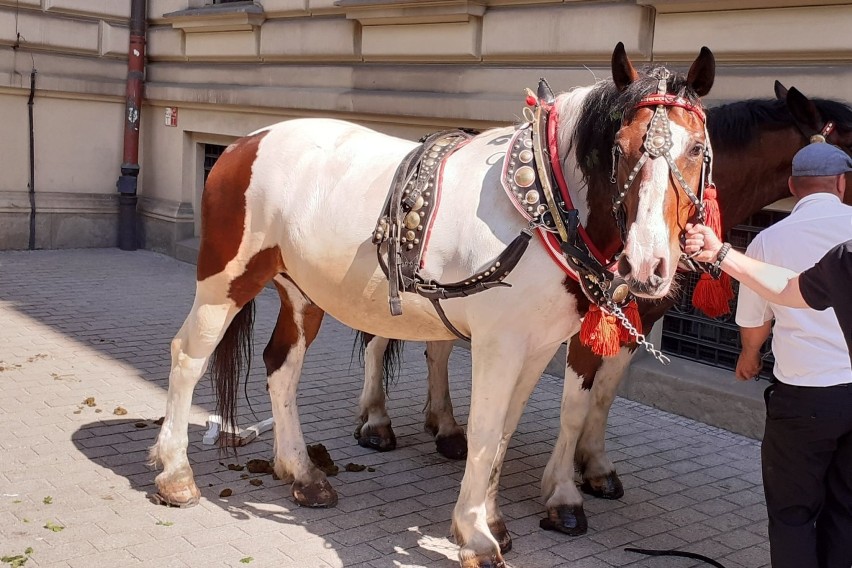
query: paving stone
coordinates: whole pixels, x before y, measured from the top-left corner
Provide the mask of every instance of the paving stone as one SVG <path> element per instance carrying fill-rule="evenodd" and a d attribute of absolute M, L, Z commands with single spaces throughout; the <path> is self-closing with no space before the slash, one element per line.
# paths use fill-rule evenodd
<path fill-rule="evenodd" d="M 211 566 L 273 566 L 283 568 L 377 567 L 454 568 L 458 547 L 449 537 L 452 513 L 466 464 L 437 456 L 432 438 L 422 430 L 426 385 L 422 343 L 404 345 L 402 371 L 386 399 L 398 440 L 397 451 L 379 454 L 358 446 L 352 437 L 363 370 L 351 357 L 354 333 L 328 317 L 306 358 L 297 402 L 307 443 L 323 443 L 340 468 L 350 461 L 374 468 L 375 472 L 343 473 L 329 479 L 340 495 L 335 509 L 304 509 L 292 502 L 289 485 L 258 474 L 264 485 L 255 487 L 226 465 L 273 457 L 273 434 L 267 432 L 232 456 L 200 443 L 215 400 L 211 383 L 204 377 L 195 388 L 190 416 L 188 456 L 203 496 L 198 507 L 171 510 L 148 501 L 158 471 L 146 465 L 148 452 L 160 429 L 152 422 L 164 415 L 170 361 L 169 345 L 192 304 L 195 268 L 156 253 L 95 250 L 0 252 L 0 347 L 0 386 L 0 427 L 6 434 L 0 444 L 0 555 L 21 553 L 29 545 L 35 549 L 29 564 L 60 568 L 130 566 L 196 568 Z M 612 404 L 606 445 L 625 486 L 626 496 L 616 502 L 585 497 L 590 533 L 577 538 L 538 529 L 544 510 L 539 483 L 558 431 L 562 378 L 544 375 L 536 387 L 506 454 L 498 501 L 514 543 L 505 560 L 514 568 L 646 566 L 657 568 L 683 568 L 700 565 L 686 559 L 648 559 L 622 551 L 625 545 L 675 547 L 707 554 L 731 568 L 769 567 L 758 442 L 619 398 Z M 257 299 L 255 352 L 246 392 L 239 400 L 238 421 L 244 426 L 272 415 L 261 354 L 275 323 L 279 303 L 274 290 L 264 290 Z M 450 359 L 450 384 L 457 420 L 464 426 L 469 408 L 470 352 L 456 348 Z M 48 520 L 67 527 L 58 533 L 42 528 Z M 118 405 L 129 411 L 124 417 L 111 414 Z M 89 396 L 95 397 L 95 408 L 81 404 Z M 231 497 L 218 497 L 224 488 L 233 489 Z"/>

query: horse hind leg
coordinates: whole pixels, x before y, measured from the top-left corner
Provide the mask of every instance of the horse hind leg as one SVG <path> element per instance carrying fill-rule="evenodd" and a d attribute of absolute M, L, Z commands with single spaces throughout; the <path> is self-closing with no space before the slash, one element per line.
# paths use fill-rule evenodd
<path fill-rule="evenodd" d="M 196 504 L 200 497 L 187 456 L 188 436 L 187 431 L 193 391 L 198 381 L 205 371 L 209 357 L 240 309 L 224 294 L 226 288 L 212 281 L 197 282 L 195 301 L 189 314 L 171 344 L 171 367 L 164 420 L 157 441 L 150 451 L 149 460 L 152 465 L 162 464 L 163 470 L 155 479 L 157 490 L 154 500 L 166 505 L 184 507 Z"/>
<path fill-rule="evenodd" d="M 191 311 L 171 344 L 172 364 L 170 373 L 165 416 L 157 441 L 150 451 L 149 460 L 152 464 L 162 464 L 163 470 L 155 479 L 157 490 L 154 500 L 167 505 L 184 507 L 196 504 L 200 497 L 187 456 L 188 437 L 187 430 L 193 390 L 206 369 L 208 361 L 215 352 L 214 375 L 218 375 L 216 379 L 220 409 L 234 409 L 234 403 L 222 402 L 223 396 L 233 396 L 237 390 L 233 386 L 239 379 L 239 366 L 230 364 L 229 355 L 235 356 L 239 362 L 247 341 L 250 345 L 253 320 L 253 299 L 281 267 L 280 251 L 275 247 L 259 251 L 244 264 L 229 263 L 218 272 L 206 271 L 201 268 L 206 259 L 216 256 L 218 243 L 214 240 L 202 238 L 195 298 Z M 233 422 L 233 413 L 222 417 Z M 226 336 L 230 341 L 219 343 Z"/>
<path fill-rule="evenodd" d="M 275 453 L 274 468 L 277 476 L 284 480 L 292 480 L 291 495 L 299 505 L 309 507 L 333 507 L 337 502 L 337 494 L 325 476 L 309 459 L 302 432 L 296 402 L 297 389 L 306 350 L 318 334 L 324 312 L 309 300 L 286 275 L 278 275 L 273 279 L 281 301 L 281 307 L 272 338 L 264 351 L 264 359 L 268 374 L 268 387 L 271 399 L 274 422 Z"/>
<path fill-rule="evenodd" d="M 452 401 L 450 397 L 448 369 L 449 358 L 453 348 L 454 341 L 436 341 L 427 343 L 426 349 L 428 393 L 424 430 L 434 435 L 437 452 L 449 459 L 458 460 L 465 459 L 467 455 L 467 441 L 464 430 L 457 422 L 454 416 Z"/>
<path fill-rule="evenodd" d="M 396 349 L 387 338 L 365 334 L 364 360 L 365 358 L 365 380 L 359 400 L 359 409 L 358 422 L 354 435 L 360 446 L 373 449 L 381 452 L 390 451 L 396 448 L 396 439 L 386 407 L 383 383 L 387 367 L 384 363 L 389 354 L 387 349 Z"/>

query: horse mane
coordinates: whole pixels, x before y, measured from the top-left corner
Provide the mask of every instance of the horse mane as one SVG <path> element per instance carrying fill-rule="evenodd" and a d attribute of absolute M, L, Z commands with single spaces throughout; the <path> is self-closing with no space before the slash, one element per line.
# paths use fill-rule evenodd
<path fill-rule="evenodd" d="M 608 180 L 612 167 L 612 149 L 616 135 L 623 121 L 631 120 L 637 111 L 636 106 L 642 98 L 657 91 L 658 80 L 654 75 L 663 70 L 663 67 L 645 68 L 639 78 L 622 91 L 618 91 L 612 79 L 601 81 L 589 92 L 584 101 L 574 130 L 571 135 L 569 149 L 573 148 L 577 157 L 579 168 L 587 182 L 596 178 Z M 699 104 L 699 98 L 688 85 L 684 75 L 672 73 L 667 82 L 667 92 L 676 94 L 694 104 Z"/>
<path fill-rule="evenodd" d="M 708 117 L 707 124 L 709 133 L 714 146 L 735 149 L 742 149 L 757 136 L 760 131 L 789 128 L 795 126 L 794 120 L 783 101 L 775 99 L 750 99 L 709 108 L 707 112 Z M 825 99 L 811 99 L 823 117 L 837 122 L 839 127 L 845 130 L 852 129 L 852 108 L 844 103 Z"/>

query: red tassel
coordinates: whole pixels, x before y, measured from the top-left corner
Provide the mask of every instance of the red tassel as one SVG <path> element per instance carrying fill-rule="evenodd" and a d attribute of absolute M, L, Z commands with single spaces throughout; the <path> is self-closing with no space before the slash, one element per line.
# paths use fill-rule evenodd
<path fill-rule="evenodd" d="M 710 317 L 718 317 L 730 313 L 729 302 L 734 296 L 730 277 L 723 272 L 718 281 L 706 273 L 701 275 L 700 279 L 695 288 L 692 299 L 693 305 Z M 715 232 L 718 237 L 722 237 L 721 215 L 717 198 L 717 191 L 715 185 L 709 183 L 704 190 L 704 224 Z"/>
<path fill-rule="evenodd" d="M 730 307 L 729 302 L 733 297 L 733 291 L 731 285 L 730 279 L 725 273 L 718 279 L 714 279 L 709 273 L 702 273 L 699 280 L 696 285 L 692 298 L 692 302 L 695 307 L 703 312 L 708 316 L 714 318 L 730 313 Z"/>
<path fill-rule="evenodd" d="M 593 353 L 602 356 L 614 356 L 620 351 L 620 327 L 616 317 L 603 311 L 597 305 L 592 304 L 582 323 L 580 333 L 580 339 L 582 343 L 590 348 Z"/>
<path fill-rule="evenodd" d="M 633 300 L 624 307 L 623 312 L 632 325 L 639 334 L 643 334 L 641 318 L 636 300 Z M 620 325 L 620 340 L 621 344 L 628 344 L 636 340 L 631 336 L 630 332 L 622 325 Z"/>
<path fill-rule="evenodd" d="M 715 232 L 718 237 L 722 239 L 722 232 L 720 208 L 717 199 L 717 190 L 714 184 L 708 184 L 704 190 L 703 202 L 704 206 L 704 224 Z"/>

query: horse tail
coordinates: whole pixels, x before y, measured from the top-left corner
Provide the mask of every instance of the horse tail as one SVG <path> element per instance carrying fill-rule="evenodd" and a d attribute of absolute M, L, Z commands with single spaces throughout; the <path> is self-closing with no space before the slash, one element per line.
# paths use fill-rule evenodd
<path fill-rule="evenodd" d="M 210 371 L 216 398 L 216 411 L 222 419 L 222 434 L 219 438 L 220 446 L 227 445 L 227 432 L 238 432 L 236 417 L 237 395 L 240 378 L 245 372 L 246 380 L 250 371 L 253 349 L 252 336 L 255 313 L 255 303 L 252 299 L 237 313 L 212 354 L 210 364 Z"/>
<path fill-rule="evenodd" d="M 359 365 L 364 366 L 364 354 L 367 346 L 374 336 L 371 334 L 356 330 L 356 333 L 352 348 L 352 353 L 350 359 L 350 364 L 357 357 Z"/>
<path fill-rule="evenodd" d="M 382 364 L 383 368 L 383 375 L 385 382 L 385 387 L 386 395 L 389 391 L 390 384 L 396 383 L 401 369 L 402 353 L 404 345 L 404 341 L 400 340 L 390 339 L 387 347 L 384 352 Z"/>
<path fill-rule="evenodd" d="M 382 373 L 384 380 L 385 393 L 387 394 L 390 384 L 395 383 L 399 375 L 404 341 L 398 340 L 390 339 L 383 355 L 382 366 Z M 353 352 L 352 359 L 354 359 L 356 351 L 359 364 L 364 365 L 364 353 L 368 344 L 375 336 L 361 331 L 357 331 L 353 345 Z"/>

